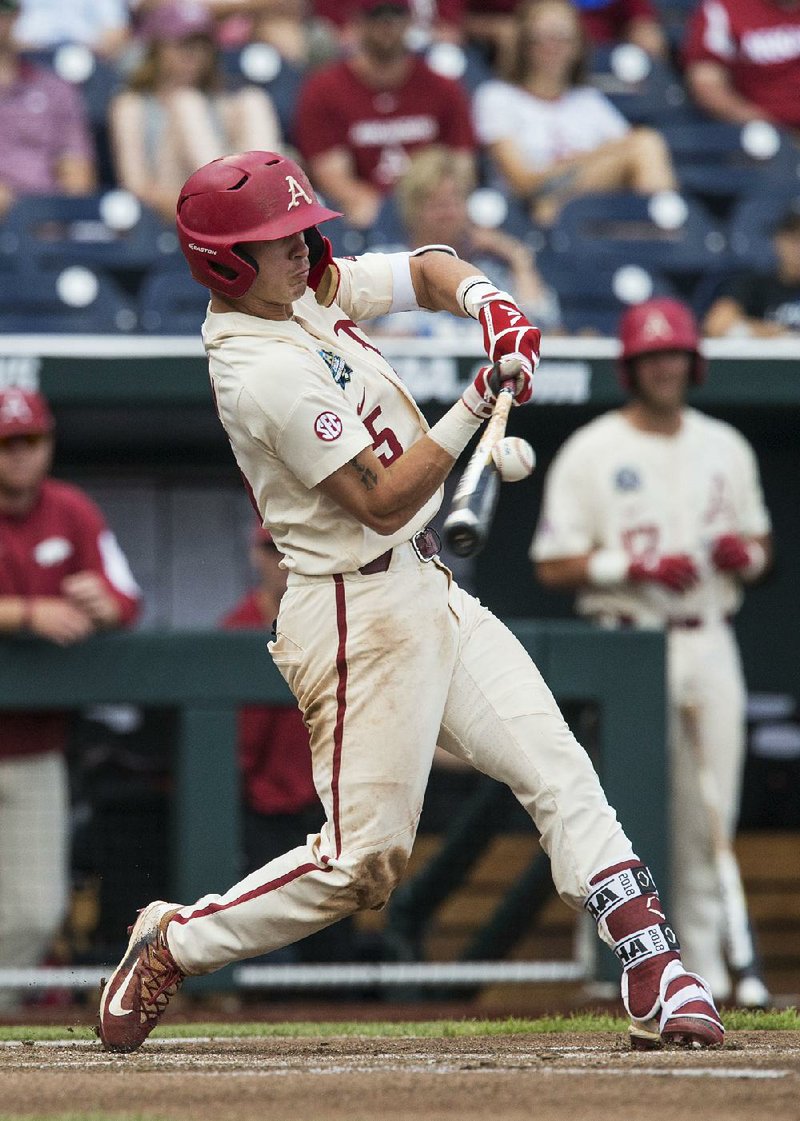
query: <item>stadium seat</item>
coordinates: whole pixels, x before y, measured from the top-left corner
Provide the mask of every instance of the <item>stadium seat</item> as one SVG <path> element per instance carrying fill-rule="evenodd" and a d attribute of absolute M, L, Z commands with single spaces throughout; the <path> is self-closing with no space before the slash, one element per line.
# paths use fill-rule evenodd
<path fill-rule="evenodd" d="M 661 130 L 672 154 L 682 191 L 712 203 L 716 200 L 732 202 L 736 199 L 758 191 L 785 191 L 800 187 L 800 152 L 787 135 L 766 122 L 754 121 L 742 126 L 720 122 L 706 121 L 690 123 L 663 123 Z"/>
<path fill-rule="evenodd" d="M 294 115 L 299 92 L 304 79 L 303 70 L 286 61 L 272 45 L 261 42 L 252 42 L 241 48 L 221 50 L 221 59 L 223 72 L 234 87 L 249 84 L 257 86 L 264 90 L 272 100 L 280 122 L 282 134 L 287 141 L 293 142 Z"/>
<path fill-rule="evenodd" d="M 473 94 L 480 84 L 494 77 L 493 73 L 476 47 L 472 46 L 463 47 L 447 42 L 437 42 L 427 47 L 424 53 L 425 62 L 437 73 L 457 81 L 462 85 L 468 94 Z"/>
<path fill-rule="evenodd" d="M 787 211 L 794 209 L 800 213 L 800 183 L 794 190 L 784 193 L 773 192 L 746 197 L 738 201 L 731 215 L 728 228 L 728 238 L 732 257 L 741 265 L 757 269 L 772 269 L 775 265 L 775 256 L 770 234 Z"/>
<path fill-rule="evenodd" d="M 627 120 L 634 124 L 648 124 L 658 126 L 670 121 L 693 119 L 695 112 L 679 73 L 668 63 L 654 59 L 638 46 L 626 42 L 608 47 L 595 47 L 591 56 L 589 82 L 606 95 Z"/>
<path fill-rule="evenodd" d="M 550 246 L 554 252 L 570 259 L 575 269 L 590 269 L 602 265 L 638 265 L 679 285 L 693 284 L 700 273 L 720 267 L 726 256 L 726 240 L 723 232 L 700 203 L 671 191 L 648 196 L 624 192 L 586 195 L 573 199 L 564 206 L 551 231 Z"/>
<path fill-rule="evenodd" d="M 192 278 L 187 268 L 168 267 L 152 271 L 144 280 L 139 295 L 139 317 L 140 329 L 144 332 L 155 334 L 184 334 L 197 335 L 204 319 L 209 299 L 208 291 Z"/>
<path fill-rule="evenodd" d="M 47 333 L 71 334 L 78 333 L 106 334 L 129 333 L 137 328 L 137 316 L 133 302 L 107 273 L 80 265 L 73 265 L 61 270 L 38 270 L 25 266 L 18 272 L 0 273 L 0 330 L 3 334 L 24 333 L 34 334 Z"/>
<path fill-rule="evenodd" d="M 109 142 L 108 117 L 110 101 L 123 84 L 122 72 L 111 63 L 94 54 L 86 45 L 74 43 L 66 43 L 55 48 L 26 53 L 25 57 L 35 64 L 47 67 L 79 90 L 86 107 L 96 147 L 100 183 L 114 183 L 113 168 Z"/>
<path fill-rule="evenodd" d="M 99 194 L 79 197 L 55 195 L 24 197 L 15 203 L 0 227 L 0 258 L 15 262 L 23 257 L 33 261 L 38 268 L 82 264 L 114 270 L 147 269 L 160 259 L 178 253 L 177 236 L 155 214 L 142 206 L 135 197 L 124 191 L 113 190 Z"/>
<path fill-rule="evenodd" d="M 665 277 L 634 264 L 606 264 L 590 268 L 578 268 L 569 258 L 545 250 L 537 256 L 537 267 L 543 278 L 558 295 L 563 325 L 569 334 L 597 334 L 611 336 L 616 334 L 619 318 L 628 306 L 656 296 L 676 296 L 676 289 Z"/>

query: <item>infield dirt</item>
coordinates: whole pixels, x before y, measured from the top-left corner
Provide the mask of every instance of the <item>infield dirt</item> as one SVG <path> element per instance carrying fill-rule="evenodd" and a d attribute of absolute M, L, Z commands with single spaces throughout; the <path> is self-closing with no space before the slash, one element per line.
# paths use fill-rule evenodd
<path fill-rule="evenodd" d="M 721 1051 L 633 1053 L 623 1035 L 594 1033 L 426 1039 L 332 1038 L 150 1041 L 133 1056 L 116 1056 L 103 1052 L 98 1043 L 21 1043 L 0 1046 L 0 1121 L 13 1117 L 57 1118 L 78 1112 L 179 1121 L 378 1121 L 629 1121 L 798 1121 L 800 1117 L 800 1032 L 738 1032 Z"/>

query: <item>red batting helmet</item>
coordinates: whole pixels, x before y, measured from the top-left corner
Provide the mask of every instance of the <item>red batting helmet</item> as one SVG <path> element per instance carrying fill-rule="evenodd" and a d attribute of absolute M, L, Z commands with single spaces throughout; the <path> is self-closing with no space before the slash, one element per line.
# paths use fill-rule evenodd
<path fill-rule="evenodd" d="M 295 162 L 279 153 L 252 151 L 221 158 L 203 166 L 188 179 L 181 190 L 177 206 L 177 227 L 180 244 L 195 279 L 208 288 L 231 297 L 241 297 L 249 290 L 257 274 L 255 262 L 236 248 L 243 242 L 272 241 L 301 232 L 318 223 L 341 215 L 319 204 L 305 174 Z"/>
<path fill-rule="evenodd" d="M 0 438 L 5 438 L 24 435 L 39 435 L 51 432 L 56 424 L 47 401 L 39 392 L 13 387 L 0 391 Z"/>
<path fill-rule="evenodd" d="M 692 354 L 691 379 L 695 384 L 701 384 L 705 375 L 705 361 L 699 350 L 699 333 L 697 323 L 691 310 L 685 303 L 669 298 L 654 298 L 627 309 L 620 322 L 619 335 L 622 347 L 619 359 L 619 375 L 624 388 L 631 389 L 631 360 L 641 355 L 668 350 L 686 350 Z"/>

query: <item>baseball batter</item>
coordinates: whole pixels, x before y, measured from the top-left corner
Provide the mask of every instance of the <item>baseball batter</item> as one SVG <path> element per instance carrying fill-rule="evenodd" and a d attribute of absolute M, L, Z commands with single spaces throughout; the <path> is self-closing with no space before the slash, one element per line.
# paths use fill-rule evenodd
<path fill-rule="evenodd" d="M 157 900 L 144 909 L 132 929 L 129 948 L 101 997 L 100 1032 L 106 1048 L 130 1052 L 142 1043 L 184 977 L 279 948 L 360 909 L 382 907 L 401 877 L 411 851 L 436 743 L 510 787 L 538 826 L 560 895 L 574 907 L 588 907 L 624 965 L 623 991 L 637 1042 L 719 1045 L 724 1034 L 706 982 L 686 972 L 648 871 L 633 852 L 582 748 L 577 744 L 535 666 L 510 631 L 457 585 L 438 557 L 438 540 L 428 525 L 441 500 L 443 480 L 497 398 L 492 365 L 482 368 L 454 406 L 430 430 L 410 394 L 359 325 L 371 317 L 418 306 L 478 318 L 491 364 L 508 354 L 521 359 L 514 393 L 518 404 L 529 400 L 540 337 L 510 297 L 445 248 L 334 261 L 316 225 L 336 215 L 319 204 L 302 169 L 281 155 L 253 151 L 212 162 L 188 179 L 178 203 L 178 232 L 193 275 L 213 293 L 203 331 L 216 405 L 241 471 L 290 571 L 270 651 L 302 709 L 309 730 L 315 783 L 326 812 L 325 826 L 302 846 L 269 863 L 222 895 L 208 895 L 185 907 Z"/>
<path fill-rule="evenodd" d="M 696 325 L 689 309 L 675 300 L 655 299 L 628 310 L 621 323 L 621 376 L 632 397 L 626 406 L 601 416 L 573 434 L 555 457 L 546 481 L 543 509 L 530 551 L 540 580 L 551 587 L 577 589 L 577 612 L 606 626 L 662 627 L 666 629 L 671 721 L 671 760 L 674 899 L 678 930 L 687 964 L 708 979 L 717 1000 L 728 998 L 731 987 L 722 947 L 723 919 L 708 822 L 699 793 L 697 751 L 711 770 L 726 833 L 732 835 L 736 823 L 744 749 L 745 686 L 731 620 L 741 603 L 743 585 L 761 576 L 770 559 L 770 520 L 763 501 L 755 455 L 744 437 L 730 426 L 684 405 L 688 382 L 700 382 L 704 373 Z M 737 995 L 741 1001 L 761 1003 L 767 994 L 751 981 Z"/>

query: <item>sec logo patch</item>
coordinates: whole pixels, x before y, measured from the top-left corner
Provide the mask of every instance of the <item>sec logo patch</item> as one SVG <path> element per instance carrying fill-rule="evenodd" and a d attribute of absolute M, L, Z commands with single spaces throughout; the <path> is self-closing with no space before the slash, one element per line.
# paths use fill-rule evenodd
<path fill-rule="evenodd" d="M 342 432 L 343 426 L 341 419 L 338 415 L 330 411 L 326 411 L 318 415 L 314 423 L 314 430 L 318 438 L 326 442 L 330 442 L 338 439 Z"/>

